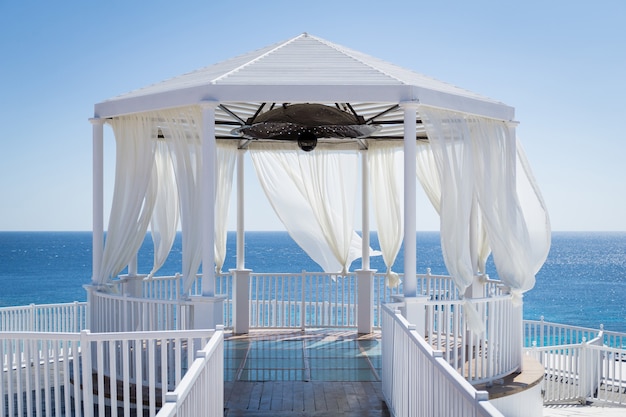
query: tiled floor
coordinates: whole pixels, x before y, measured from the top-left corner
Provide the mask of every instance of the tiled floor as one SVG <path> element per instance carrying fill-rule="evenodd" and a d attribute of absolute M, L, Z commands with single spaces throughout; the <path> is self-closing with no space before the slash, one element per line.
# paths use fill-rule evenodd
<path fill-rule="evenodd" d="M 228 336 L 225 342 L 225 415 L 230 417 L 243 416 L 293 416 L 340 417 L 363 416 L 388 417 L 389 413 L 383 398 L 380 380 L 381 363 L 380 334 L 360 336 L 353 331 L 273 331 L 269 332 L 257 331 L 245 336 Z"/>
<path fill-rule="evenodd" d="M 255 332 L 249 335 L 228 337 L 225 342 L 225 381 L 380 381 L 381 361 L 380 334 L 360 336 L 353 331 L 330 331 L 308 330 L 304 332 L 299 331 L 265 332 Z"/>

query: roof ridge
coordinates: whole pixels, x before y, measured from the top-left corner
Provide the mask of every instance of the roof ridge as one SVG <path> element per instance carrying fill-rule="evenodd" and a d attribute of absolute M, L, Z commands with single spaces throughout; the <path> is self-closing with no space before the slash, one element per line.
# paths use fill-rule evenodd
<path fill-rule="evenodd" d="M 307 36 L 313 38 L 322 43 L 344 54 L 366 66 L 405 85 L 406 83 L 405 81 L 391 74 L 390 74 L 354 55 L 355 52 L 359 52 L 346 47 L 339 45 L 318 37 L 310 35 Z M 379 60 L 379 59 L 369 55 L 361 53 L 361 54 L 366 55 L 370 58 L 374 59 Z M 394 65 L 389 63 L 387 64 Z"/>
<path fill-rule="evenodd" d="M 216 84 L 218 81 L 226 78 L 232 74 L 239 71 L 244 68 L 256 62 L 279 49 L 280 49 L 300 38 L 310 36 L 305 32 L 295 37 L 281 43 L 277 45 L 277 46 L 253 59 L 227 72 L 212 80 L 209 84 Z"/>

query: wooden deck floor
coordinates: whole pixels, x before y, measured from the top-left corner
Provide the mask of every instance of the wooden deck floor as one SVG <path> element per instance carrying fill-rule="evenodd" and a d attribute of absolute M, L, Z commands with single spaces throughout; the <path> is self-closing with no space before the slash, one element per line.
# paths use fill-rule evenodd
<path fill-rule="evenodd" d="M 274 416 L 319 417 L 342 416 L 346 417 L 359 416 L 385 417 L 390 415 L 383 398 L 380 377 L 380 334 L 359 335 L 354 331 L 309 330 L 297 331 L 257 331 L 244 336 L 228 336 L 225 341 L 225 381 L 224 386 L 225 416 L 231 417 Z"/>
<path fill-rule="evenodd" d="M 302 417 L 306 416 L 325 417 L 335 416 L 354 417 L 361 416 L 384 417 L 391 416 L 382 397 L 381 383 L 357 381 L 349 382 L 315 381 L 267 381 L 263 382 L 234 381 L 225 383 L 225 416 L 230 417 L 275 416 L 291 416 Z"/>

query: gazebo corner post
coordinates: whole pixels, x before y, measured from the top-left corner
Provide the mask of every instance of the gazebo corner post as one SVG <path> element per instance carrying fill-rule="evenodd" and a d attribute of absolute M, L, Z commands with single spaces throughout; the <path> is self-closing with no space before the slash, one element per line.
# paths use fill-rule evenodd
<path fill-rule="evenodd" d="M 356 271 L 357 283 L 357 331 L 361 334 L 368 334 L 372 332 L 374 324 L 374 275 L 376 271 L 370 269 L 370 248 L 369 207 L 369 166 L 367 156 L 367 150 L 361 151 L 362 175 L 362 269 Z"/>
<path fill-rule="evenodd" d="M 418 101 L 412 100 L 399 103 L 404 113 L 404 138 L 403 142 L 404 158 L 404 277 L 403 288 L 406 318 L 410 323 L 415 324 L 419 334 L 424 335 L 425 323 L 425 297 L 418 297 L 417 290 L 416 219 L 416 190 L 417 184 L 416 167 L 417 147 L 416 142 Z"/>
<path fill-rule="evenodd" d="M 239 150 L 237 156 L 237 255 L 236 269 L 230 271 L 232 275 L 233 284 L 232 291 L 232 302 L 233 306 L 232 311 L 232 325 L 234 334 L 244 334 L 249 332 L 250 323 L 249 320 L 249 287 L 251 270 L 245 268 L 244 203 L 244 156 L 245 150 Z"/>
<path fill-rule="evenodd" d="M 215 101 L 206 101 L 200 103 L 202 114 L 201 139 L 202 159 L 201 198 L 202 216 L 201 222 L 202 244 L 202 276 L 201 295 L 190 297 L 193 304 L 193 329 L 213 329 L 218 325 L 223 324 L 223 297 L 215 297 L 215 255 L 214 251 L 215 243 L 215 205 L 216 183 L 216 154 L 215 121 L 215 110 L 219 104 Z"/>

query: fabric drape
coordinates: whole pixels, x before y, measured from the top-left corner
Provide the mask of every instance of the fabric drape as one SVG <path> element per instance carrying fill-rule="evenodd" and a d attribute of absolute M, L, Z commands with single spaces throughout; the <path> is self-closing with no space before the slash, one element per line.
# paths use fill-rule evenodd
<path fill-rule="evenodd" d="M 234 169 L 238 150 L 237 142 L 230 141 L 226 142 L 221 141 L 217 143 L 216 179 L 215 218 L 215 260 L 217 272 L 221 272 L 226 258 L 227 232 L 227 223 L 232 189 Z"/>
<path fill-rule="evenodd" d="M 404 235 L 404 226 L 403 149 L 402 142 L 370 141 L 367 153 L 369 168 L 369 181 L 372 193 L 374 197 L 373 202 L 374 212 L 377 226 L 379 243 L 385 264 L 387 268 L 386 277 L 386 284 L 392 288 L 399 286 L 399 275 L 391 270 L 400 249 Z"/>
<path fill-rule="evenodd" d="M 179 219 L 179 200 L 172 161 L 167 144 L 164 140 L 158 140 L 156 145 L 155 164 L 153 171 L 153 181 L 157 186 L 157 194 L 154 208 L 151 219 L 150 226 L 154 249 L 154 258 L 153 267 L 149 275 L 150 278 L 160 269 L 166 260 L 172 248 L 176 235 Z"/>
<path fill-rule="evenodd" d="M 180 109 L 165 110 L 159 111 L 160 126 L 171 156 L 177 185 L 180 204 L 180 220 L 182 235 L 182 270 L 184 293 L 190 288 L 194 281 L 201 263 L 202 241 L 200 222 L 202 218 L 201 205 L 201 185 L 202 157 L 200 135 L 200 127 L 201 113 L 198 107 L 189 107 Z"/>
<path fill-rule="evenodd" d="M 511 124 L 487 119 L 483 119 L 472 123 L 472 139 L 481 152 L 474 155 L 476 167 L 476 190 L 499 278 L 511 288 L 517 302 L 519 302 L 523 293 L 534 287 L 535 275 L 545 260 L 549 247 L 549 222 L 543 201 L 524 157 L 523 151 L 519 151 L 514 128 Z M 524 200 L 518 198 L 523 192 Z M 521 169 L 517 171 L 518 163 Z"/>
<path fill-rule="evenodd" d="M 119 117 L 108 121 L 114 132 L 116 143 L 116 164 L 114 194 L 105 243 L 101 269 L 95 282 L 102 285 L 107 283 L 121 272 L 137 252 L 145 237 L 156 199 L 156 183 L 152 181 L 157 132 L 150 115 L 143 114 Z"/>
<path fill-rule="evenodd" d="M 475 274 L 472 248 L 475 224 L 472 220 L 472 213 L 477 214 L 474 202 L 474 150 L 469 128 L 463 114 L 421 106 L 420 113 L 429 138 L 441 188 L 440 205 L 440 229 L 441 243 L 444 262 L 462 297 L 467 287 L 472 284 Z M 478 334 L 484 331 L 485 325 L 476 308 L 466 299 L 462 306 L 467 319 L 467 326 L 473 332 Z"/>
<path fill-rule="evenodd" d="M 359 257 L 358 250 L 362 241 L 353 229 L 358 166 L 358 156 L 356 150 L 339 150 L 335 147 L 330 150 L 319 144 L 314 152 L 306 153 L 301 151 L 294 145 L 255 144 L 249 149 L 258 179 L 271 205 L 292 238 L 307 254 L 327 272 L 336 273 L 346 273 L 353 260 Z"/>

